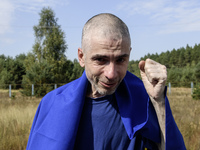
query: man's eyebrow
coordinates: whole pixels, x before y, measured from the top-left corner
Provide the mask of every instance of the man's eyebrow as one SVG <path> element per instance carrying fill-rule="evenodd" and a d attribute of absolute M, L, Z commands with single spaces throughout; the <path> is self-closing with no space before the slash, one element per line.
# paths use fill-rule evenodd
<path fill-rule="evenodd" d="M 129 54 L 124 54 L 117 56 L 117 58 L 120 58 L 129 57 Z"/>
<path fill-rule="evenodd" d="M 99 54 L 95 54 L 97 55 L 92 56 L 92 59 L 97 58 L 108 58 L 108 56 Z"/>
<path fill-rule="evenodd" d="M 92 56 L 92 59 L 97 58 L 108 58 L 109 56 L 99 54 L 95 54 L 97 55 Z M 123 54 L 115 57 L 118 59 L 121 58 L 129 57 L 129 54 Z"/>

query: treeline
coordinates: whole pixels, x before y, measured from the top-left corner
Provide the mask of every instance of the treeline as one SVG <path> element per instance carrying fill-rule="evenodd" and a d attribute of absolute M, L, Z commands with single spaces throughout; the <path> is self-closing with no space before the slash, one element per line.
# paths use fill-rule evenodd
<path fill-rule="evenodd" d="M 186 87 L 190 86 L 190 82 L 199 83 L 200 81 L 200 44 L 195 44 L 194 48 L 188 45 L 185 47 L 180 48 L 176 50 L 177 49 L 173 49 L 172 51 L 163 52 L 160 54 L 148 54 L 143 57 L 139 60 L 137 61 L 130 61 L 128 69 L 129 69 L 129 71 L 139 76 L 139 71 L 138 67 L 137 67 L 140 60 L 145 60 L 145 59 L 149 58 L 154 60 L 166 66 L 167 67 L 168 75 L 168 82 L 170 82 L 173 86 L 177 87 L 178 86 Z"/>
<path fill-rule="evenodd" d="M 80 67 L 77 59 L 74 59 L 74 61 L 69 60 L 65 57 L 58 61 L 58 63 L 52 64 L 52 62 L 48 63 L 46 59 L 40 60 L 42 62 L 39 62 L 32 52 L 27 55 L 23 54 L 18 55 L 14 58 L 4 55 L 0 55 L 0 84 L 2 88 L 7 88 L 9 83 L 15 86 L 12 88 L 25 88 L 21 85 L 28 85 L 35 84 L 39 86 L 42 84 L 50 84 L 67 83 L 81 76 L 84 69 Z M 193 46 L 195 47 L 186 46 L 186 48 L 183 47 L 177 50 L 173 49 L 172 51 L 162 52 L 160 55 L 156 54 L 148 54 L 143 57 L 139 60 L 136 61 L 132 60 L 129 63 L 128 70 L 136 75 L 140 78 L 140 73 L 138 68 L 138 64 L 140 60 L 144 60 L 148 58 L 152 59 L 158 62 L 167 66 L 168 76 L 168 80 L 172 85 L 174 87 L 190 87 L 190 82 L 194 82 L 194 84 L 200 83 L 200 44 Z M 43 90 L 44 94 L 47 90 L 49 91 L 51 89 L 49 89 Z M 40 89 L 37 93 L 42 92 Z M 43 89 L 45 87 L 40 87 Z"/>
<path fill-rule="evenodd" d="M 37 91 L 36 95 L 38 96 L 42 96 L 47 92 L 53 89 L 53 84 L 59 84 L 67 83 L 71 81 L 76 79 L 82 75 L 84 69 L 80 66 L 77 59 L 75 59 L 72 61 L 67 59 L 63 60 L 63 64 L 59 67 L 58 66 L 60 75 L 58 72 L 53 73 L 55 66 L 44 61 L 40 63 L 35 60 L 34 61 L 30 60 L 30 55 L 32 54 L 24 55 L 26 54 L 21 54 L 15 57 L 15 58 L 3 55 L 0 55 L 0 88 L 8 88 L 9 84 L 12 84 L 12 88 L 15 89 L 23 89 L 28 87 L 28 92 L 23 94 L 30 95 L 31 95 L 31 85 L 34 84 Z M 48 84 L 52 84 L 52 87 L 48 85 Z"/>

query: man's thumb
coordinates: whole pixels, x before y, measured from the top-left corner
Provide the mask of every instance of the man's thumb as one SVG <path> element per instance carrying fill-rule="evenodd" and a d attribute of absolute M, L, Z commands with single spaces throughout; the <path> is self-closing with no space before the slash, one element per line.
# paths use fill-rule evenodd
<path fill-rule="evenodd" d="M 145 62 L 146 61 L 142 60 L 140 61 L 138 66 L 141 71 L 145 72 L 144 68 L 145 66 Z"/>

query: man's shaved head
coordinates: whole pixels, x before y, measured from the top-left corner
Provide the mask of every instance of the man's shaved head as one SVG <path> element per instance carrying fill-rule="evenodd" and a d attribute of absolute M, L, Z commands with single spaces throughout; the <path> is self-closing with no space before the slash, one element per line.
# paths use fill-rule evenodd
<path fill-rule="evenodd" d="M 131 44 L 130 36 L 128 28 L 124 22 L 119 18 L 116 16 L 112 14 L 106 13 L 102 13 L 104 14 L 99 14 L 93 17 L 87 21 L 83 29 L 82 34 L 82 47 L 83 51 L 87 50 L 90 46 L 91 38 L 97 37 L 98 38 L 104 38 L 110 40 L 110 38 L 112 38 L 111 40 L 126 40 L 129 45 Z"/>

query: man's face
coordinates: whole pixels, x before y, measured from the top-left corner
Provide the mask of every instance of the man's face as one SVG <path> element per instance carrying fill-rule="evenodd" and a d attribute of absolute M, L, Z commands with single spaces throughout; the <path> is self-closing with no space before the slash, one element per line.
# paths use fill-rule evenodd
<path fill-rule="evenodd" d="M 91 38 L 90 44 L 90 48 L 83 53 L 81 48 L 80 50 L 79 48 L 79 57 L 80 63 L 82 67 L 85 67 L 86 75 L 91 84 L 91 88 L 88 92 L 88 96 L 96 98 L 97 97 L 101 97 L 101 96 L 113 94 L 120 83 L 126 74 L 127 69 L 128 65 L 130 52 L 131 48 L 126 40 L 117 40 L 113 38 L 112 37 L 108 39 L 104 38 L 100 38 L 93 36 L 93 38 Z"/>

